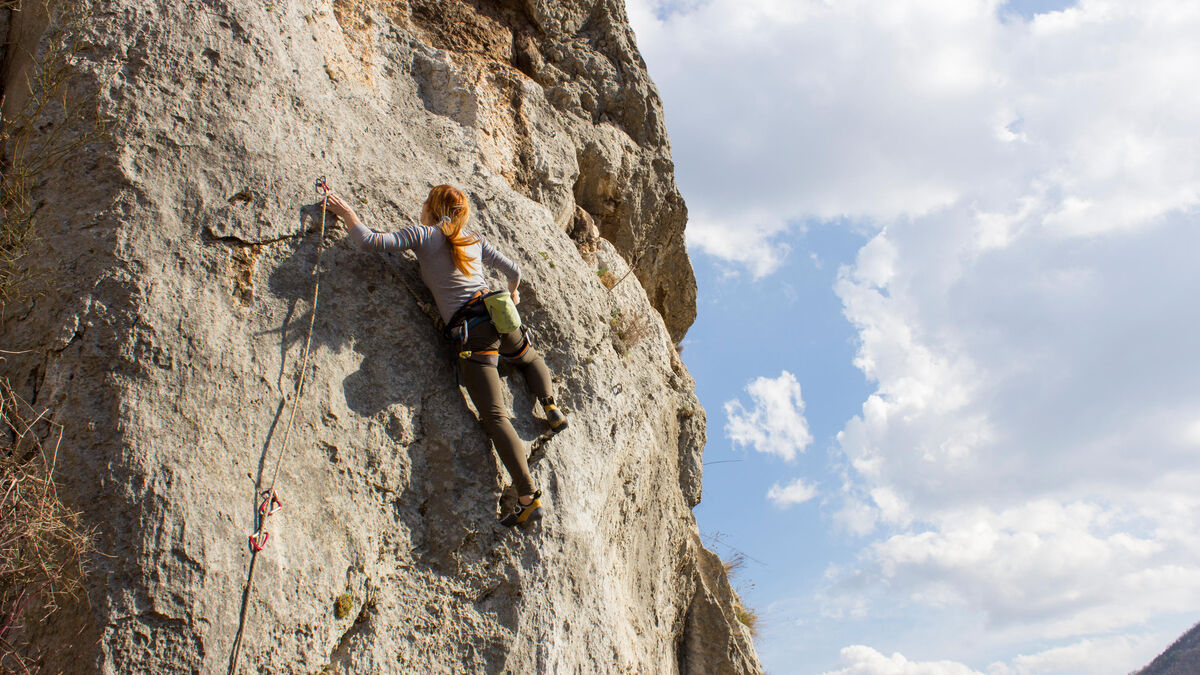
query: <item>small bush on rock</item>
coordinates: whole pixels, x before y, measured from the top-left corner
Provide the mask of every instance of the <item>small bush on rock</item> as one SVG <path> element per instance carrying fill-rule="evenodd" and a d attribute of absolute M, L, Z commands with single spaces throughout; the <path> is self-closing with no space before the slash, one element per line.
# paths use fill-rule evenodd
<path fill-rule="evenodd" d="M 352 595 L 348 593 L 344 593 L 337 597 L 334 604 L 334 608 L 335 618 L 342 619 L 349 615 L 353 608 L 354 603 L 354 599 Z"/>

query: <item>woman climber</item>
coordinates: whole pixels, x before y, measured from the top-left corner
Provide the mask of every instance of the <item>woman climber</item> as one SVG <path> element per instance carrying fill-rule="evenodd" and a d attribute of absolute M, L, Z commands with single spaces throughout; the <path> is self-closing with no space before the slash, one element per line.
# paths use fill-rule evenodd
<path fill-rule="evenodd" d="M 431 190 L 421 210 L 420 223 L 393 233 L 377 233 L 364 226 L 352 208 L 345 201 L 330 193 L 327 208 L 350 227 L 349 236 L 361 250 L 388 251 L 413 250 L 417 255 L 422 279 L 431 292 L 448 332 L 455 339 L 461 379 L 481 417 L 483 426 L 513 480 L 518 498 L 517 509 L 499 520 L 509 527 L 541 519 L 540 489 L 535 491 L 527 464 L 525 446 L 515 432 L 502 400 L 497 364 L 501 356 L 521 369 L 529 391 L 541 401 L 552 434 L 567 427 L 567 420 L 555 404 L 550 374 L 541 355 L 529 343 L 516 318 L 515 305 L 519 300 L 520 269 L 515 264 L 475 232 L 465 229 L 471 211 L 466 196 L 450 185 L 438 185 Z M 508 293 L 489 294 L 480 260 L 499 269 L 508 278 Z"/>

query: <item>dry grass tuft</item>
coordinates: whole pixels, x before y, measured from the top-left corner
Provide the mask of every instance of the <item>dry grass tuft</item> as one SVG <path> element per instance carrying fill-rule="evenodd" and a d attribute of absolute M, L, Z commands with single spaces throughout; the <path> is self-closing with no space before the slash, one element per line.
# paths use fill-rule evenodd
<path fill-rule="evenodd" d="M 60 165 L 81 147 L 94 141 L 105 132 L 102 121 L 81 127 L 71 122 L 84 120 L 83 112 L 95 97 L 91 95 L 69 102 L 66 93 L 82 48 L 81 29 L 91 18 L 95 8 L 94 3 L 75 0 L 0 0 L 0 9 L 9 9 L 14 13 L 33 10 L 33 3 L 40 3 L 48 19 L 48 27 L 37 62 L 25 82 L 11 81 L 10 86 L 27 90 L 28 96 L 23 106 L 11 116 L 0 116 L 0 303 L 18 301 L 29 296 L 33 277 L 22 262 L 37 241 L 36 212 L 39 205 L 33 202 L 32 192 L 49 170 Z M 18 44 L 9 46 L 11 58 L 17 51 Z M 0 97 L 0 108 L 7 96 Z"/>
<path fill-rule="evenodd" d="M 737 573 L 743 571 L 746 565 L 746 559 L 744 555 L 740 553 L 734 553 L 733 556 L 727 559 L 722 559 L 722 563 L 727 575 L 731 577 Z"/>
<path fill-rule="evenodd" d="M 747 627 L 752 638 L 757 638 L 759 633 L 760 617 L 758 611 L 743 604 L 736 590 L 733 595 L 733 611 L 737 620 Z M 722 557 L 721 561 L 728 577 L 732 582 L 733 577 L 744 573 L 747 565 L 747 557 L 739 551 L 734 550 L 729 558 Z"/>
<path fill-rule="evenodd" d="M 652 332 L 652 324 L 649 318 L 644 314 L 625 315 L 621 310 L 613 309 L 610 321 L 611 335 L 614 350 L 623 357 L 628 357 L 629 351 Z"/>
<path fill-rule="evenodd" d="M 611 290 L 619 281 L 619 280 L 607 267 L 597 270 L 596 274 L 601 282 L 606 288 Z"/>
<path fill-rule="evenodd" d="M 758 632 L 759 616 L 755 610 L 748 608 L 741 604 L 740 600 L 736 600 L 734 606 L 734 613 L 739 622 L 746 626 L 752 637 L 758 637 Z"/>
<path fill-rule="evenodd" d="M 335 618 L 342 619 L 348 616 L 353 609 L 354 605 L 354 597 L 348 593 L 343 593 L 336 598 L 334 605 Z"/>
<path fill-rule="evenodd" d="M 94 532 L 84 526 L 81 512 L 69 508 L 59 499 L 53 475 L 63 428 L 50 419 L 48 409 L 37 412 L 14 392 L 6 380 L 0 380 L 0 486 L 0 672 L 30 672 L 43 655 L 29 644 L 27 633 L 32 625 L 44 623 L 67 598 L 83 599 L 88 560 L 94 551 Z"/>

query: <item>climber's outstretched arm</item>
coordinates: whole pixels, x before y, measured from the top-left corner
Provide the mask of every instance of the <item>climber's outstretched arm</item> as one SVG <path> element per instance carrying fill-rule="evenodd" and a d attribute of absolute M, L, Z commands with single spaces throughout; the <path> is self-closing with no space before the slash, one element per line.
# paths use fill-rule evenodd
<path fill-rule="evenodd" d="M 349 234 L 350 238 L 361 250 L 388 251 L 402 251 L 418 247 L 428 235 L 429 228 L 411 227 L 395 233 L 377 233 L 366 227 L 351 207 L 342 198 L 330 193 L 327 207 L 331 213 L 344 221 L 350 229 Z"/>
<path fill-rule="evenodd" d="M 508 279 L 508 286 L 514 303 L 519 303 L 519 295 L 517 291 L 521 278 L 521 273 L 519 267 L 486 240 L 481 240 L 481 251 L 484 262 L 499 269 Z"/>

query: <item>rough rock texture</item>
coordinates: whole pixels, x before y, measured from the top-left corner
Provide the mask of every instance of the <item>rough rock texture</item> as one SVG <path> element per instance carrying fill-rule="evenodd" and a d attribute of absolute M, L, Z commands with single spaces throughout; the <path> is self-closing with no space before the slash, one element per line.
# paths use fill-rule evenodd
<path fill-rule="evenodd" d="M 245 540 L 255 523 L 256 483 L 270 480 L 293 406 L 297 420 L 278 475 L 284 510 L 272 518 L 245 617 L 240 672 L 706 673 L 760 670 L 720 562 L 700 545 L 691 509 L 699 500 L 704 421 L 691 379 L 672 347 L 693 320 L 695 285 L 681 238 L 686 212 L 674 184 L 659 100 L 634 47 L 622 4 L 613 0 L 475 2 L 379 0 L 123 0 L 99 4 L 87 25 L 69 94 L 92 102 L 82 123 L 64 121 L 50 108 L 41 129 L 112 119 L 111 129 L 38 178 L 33 193 L 42 243 L 30 263 L 47 284 L 35 302 L 3 308 L 3 349 L 32 349 L 0 363 L 0 372 L 65 426 L 57 467 L 63 496 L 101 529 L 89 607 L 44 629 L 47 644 L 80 634 L 49 666 L 73 672 L 224 672 L 228 666 L 251 558 Z M 407 225 L 431 184 L 453 182 L 472 195 L 475 226 L 523 266 L 522 314 L 538 333 L 572 425 L 535 452 L 532 475 L 548 494 L 549 512 L 540 528 L 514 533 L 496 526 L 497 498 L 511 504 L 506 477 L 452 375 L 446 344 L 420 306 L 429 301 L 409 255 L 389 259 L 353 250 L 332 222 L 322 242 L 312 180 L 320 174 L 355 201 L 370 226 L 387 230 Z M 324 269 L 304 396 L 295 396 L 318 251 Z M 516 429 L 531 440 L 543 429 L 517 374 L 509 376 Z M 51 38 L 33 18 L 14 15 L 11 36 L 33 55 Z M 9 61 L 4 85 L 12 92 L 37 60 Z M 633 263 L 636 272 L 608 291 L 597 271 L 623 277 Z M 352 611 L 337 617 L 334 604 L 343 593 L 352 597 Z"/>

